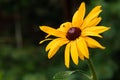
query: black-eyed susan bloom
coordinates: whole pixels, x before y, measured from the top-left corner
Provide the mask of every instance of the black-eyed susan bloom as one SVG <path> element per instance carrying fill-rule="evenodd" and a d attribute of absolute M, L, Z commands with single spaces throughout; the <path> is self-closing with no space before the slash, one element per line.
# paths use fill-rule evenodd
<path fill-rule="evenodd" d="M 102 38 L 102 36 L 100 34 L 108 30 L 110 28 L 103 26 L 97 26 L 101 20 L 101 16 L 100 18 L 99 15 L 102 11 L 101 8 L 101 6 L 97 6 L 91 10 L 89 14 L 85 17 L 86 7 L 85 9 L 85 4 L 83 1 L 80 6 L 76 12 L 74 14 L 72 20 L 72 22 L 66 22 L 60 25 L 61 26 L 57 29 L 52 28 L 48 26 L 40 26 L 40 29 L 46 33 L 48 34 L 48 35 L 45 40 L 44 39 L 41 43 L 44 41 L 49 40 L 50 40 L 49 36 L 51 36 L 51 35 L 56 37 L 57 38 L 53 39 L 52 40 L 46 47 L 46 51 L 50 51 L 48 53 L 48 57 L 49 59 L 53 57 L 60 48 L 61 46 L 65 45 L 65 52 L 64 56 L 65 60 L 65 65 L 68 69 L 69 68 L 70 58 L 71 57 L 75 65 L 76 64 L 77 66 L 79 59 L 84 60 L 85 58 L 89 59 L 89 52 L 88 47 L 93 48 L 97 48 L 106 49 L 100 43 L 90 37 L 91 36 L 99 37 Z"/>

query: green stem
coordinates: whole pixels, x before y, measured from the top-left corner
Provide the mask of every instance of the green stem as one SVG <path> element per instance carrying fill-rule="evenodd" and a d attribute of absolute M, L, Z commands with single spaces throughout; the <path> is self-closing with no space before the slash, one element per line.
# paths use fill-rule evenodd
<path fill-rule="evenodd" d="M 92 80 L 98 80 L 97 77 L 96 72 L 91 59 L 87 59 L 89 68 L 91 69 L 92 75 Z"/>

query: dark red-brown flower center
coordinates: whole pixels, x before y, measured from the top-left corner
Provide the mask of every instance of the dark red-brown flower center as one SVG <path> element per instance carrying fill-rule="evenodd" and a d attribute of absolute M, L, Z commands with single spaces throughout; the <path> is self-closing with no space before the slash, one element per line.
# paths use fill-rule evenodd
<path fill-rule="evenodd" d="M 75 27 L 71 27 L 68 31 L 66 35 L 66 38 L 69 40 L 74 40 L 80 36 L 81 34 L 81 30 L 79 28 Z"/>

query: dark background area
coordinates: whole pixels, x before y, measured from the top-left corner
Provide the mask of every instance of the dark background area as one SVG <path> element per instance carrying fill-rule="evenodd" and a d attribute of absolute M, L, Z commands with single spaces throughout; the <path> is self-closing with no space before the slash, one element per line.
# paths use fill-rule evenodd
<path fill-rule="evenodd" d="M 64 64 L 64 47 L 61 48 L 53 58 L 49 60 L 47 57 L 47 52 L 45 52 L 45 46 L 46 46 L 48 42 L 47 42 L 43 44 L 39 45 L 39 41 L 44 39 L 44 38 L 46 34 L 43 32 L 39 30 L 39 26 L 43 25 L 47 25 L 56 28 L 58 28 L 60 24 L 67 21 L 71 21 L 71 19 L 74 13 L 77 9 L 82 1 L 86 2 L 86 9 L 87 13 L 93 8 L 97 5 L 102 5 L 103 12 L 99 15 L 103 17 L 102 18 L 100 25 L 104 25 L 112 28 L 108 31 L 102 34 L 104 38 L 99 40 L 99 41 L 102 45 L 106 46 L 106 50 L 94 49 L 90 49 L 91 58 L 92 58 L 98 75 L 100 80 L 120 80 L 120 48 L 120 36 L 119 38 L 120 32 L 120 0 L 0 0 L 0 80 L 52 80 L 53 75 L 58 72 L 61 71 L 79 69 L 86 70 L 84 71 L 88 72 L 88 68 L 86 62 L 87 61 L 79 61 L 79 66 L 75 66 L 71 61 L 71 65 L 70 69 L 66 69 L 66 68 Z M 79 74 L 75 74 L 71 76 L 69 80 L 87 80 L 83 75 Z"/>

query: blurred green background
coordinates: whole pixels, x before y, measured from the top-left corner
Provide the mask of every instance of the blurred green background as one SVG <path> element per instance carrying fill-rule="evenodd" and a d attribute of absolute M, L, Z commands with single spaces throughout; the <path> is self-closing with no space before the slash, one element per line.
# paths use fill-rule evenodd
<path fill-rule="evenodd" d="M 88 69 L 86 61 L 79 61 L 79 66 L 75 66 L 72 61 L 70 69 L 66 69 L 65 65 L 64 64 L 64 47 L 61 48 L 55 57 L 53 57 L 50 61 L 47 57 L 47 52 L 45 52 L 45 46 L 46 46 L 48 42 L 45 43 L 41 45 L 38 44 L 40 40 L 43 40 L 46 34 L 39 30 L 39 26 L 42 25 L 47 25 L 56 28 L 58 28 L 60 24 L 66 21 L 71 21 L 73 14 L 77 9 L 82 1 L 86 2 L 87 9 L 87 13 L 94 7 L 97 5 L 102 5 L 103 12 L 99 15 L 103 17 L 102 18 L 100 25 L 104 25 L 110 27 L 111 27 L 111 29 L 103 34 L 101 34 L 105 37 L 102 39 L 98 39 L 98 40 L 102 45 L 106 46 L 106 50 L 94 49 L 90 49 L 91 58 L 93 59 L 93 62 L 95 66 L 99 80 L 120 80 L 120 27 L 120 0 L 0 0 L 0 80 L 52 80 L 54 74 L 60 71 L 71 70 L 79 69 L 88 72 Z M 72 75 L 71 75 L 68 80 L 87 80 L 82 74 L 76 73 Z"/>

